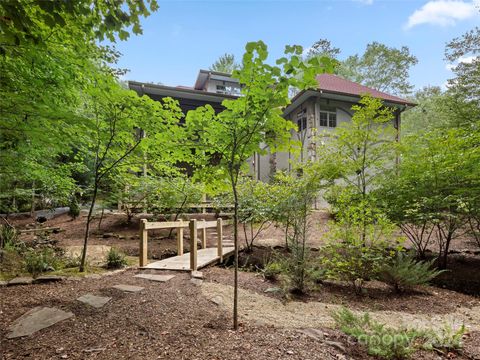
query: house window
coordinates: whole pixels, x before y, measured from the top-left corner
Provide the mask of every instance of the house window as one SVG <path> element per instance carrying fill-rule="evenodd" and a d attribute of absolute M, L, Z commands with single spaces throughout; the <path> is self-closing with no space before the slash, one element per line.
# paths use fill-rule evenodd
<path fill-rule="evenodd" d="M 226 87 L 223 85 L 216 85 L 216 92 L 221 94 L 225 94 L 226 92 Z"/>
<path fill-rule="evenodd" d="M 301 131 L 306 129 L 307 128 L 307 124 L 306 109 L 305 109 L 297 113 L 297 123 L 298 131 Z"/>
<path fill-rule="evenodd" d="M 332 127 L 332 128 L 337 126 L 337 121 L 336 114 L 335 112 L 327 111 L 320 111 L 320 126 L 323 127 Z"/>

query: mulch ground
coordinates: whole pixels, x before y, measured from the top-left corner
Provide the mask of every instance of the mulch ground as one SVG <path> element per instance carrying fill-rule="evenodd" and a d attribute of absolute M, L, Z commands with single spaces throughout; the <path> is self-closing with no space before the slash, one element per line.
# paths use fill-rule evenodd
<path fill-rule="evenodd" d="M 191 283 L 187 274 L 179 274 L 167 283 L 158 283 L 132 277 L 136 271 L 128 271 L 121 274 L 95 279 L 88 279 L 49 284 L 1 288 L 0 337 L 2 341 L 0 358 L 5 359 L 281 359 L 341 359 L 341 351 L 334 347 L 311 339 L 297 332 L 243 323 L 237 332 L 231 330 L 232 319 L 230 314 L 221 310 L 214 303 L 202 296 L 199 287 Z M 13 321 L 27 311 L 36 306 L 51 306 L 73 312 L 75 317 L 56 324 L 29 337 L 9 340 L 5 339 L 7 328 Z M 94 309 L 74 299 L 86 293 L 113 297 L 103 309 Z M 125 293 L 109 287 L 120 283 L 146 287 L 141 293 Z M 362 349 L 347 349 L 347 357 L 358 359 L 368 358 Z M 346 337 L 331 330 L 325 330 L 331 340 L 347 342 Z"/>
<path fill-rule="evenodd" d="M 231 327 L 232 321 L 230 312 L 224 310 L 202 295 L 200 287 L 191 283 L 189 274 L 179 273 L 167 283 L 159 283 L 133 277 L 137 270 L 129 270 L 123 273 L 94 279 L 72 280 L 56 283 L 1 288 L 0 335 L 1 343 L 0 358 L 5 359 L 270 359 L 371 359 L 362 347 L 336 330 L 322 329 L 329 341 L 340 342 L 345 347 L 344 352 L 336 346 L 317 341 L 295 331 L 249 323 L 241 320 L 239 330 L 235 332 Z M 75 317 L 56 324 L 29 337 L 5 340 L 8 326 L 21 315 L 36 306 L 50 306 L 73 312 Z M 472 332 L 466 340 L 463 354 L 447 354 L 440 358 L 480 359 L 480 335 Z M 254 274 L 242 272 L 240 276 L 240 287 L 261 292 L 272 285 Z M 112 297 L 111 301 L 101 309 L 95 309 L 77 301 L 76 298 L 87 293 Z M 231 269 L 211 268 L 204 271 L 206 280 L 232 284 L 232 274 Z M 141 293 L 125 293 L 110 287 L 117 284 L 127 284 L 145 287 Z M 438 359 L 439 354 L 422 351 L 413 358 Z M 451 299 L 442 295 L 446 307 Z M 427 305 L 433 298 L 423 300 Z M 384 302 L 387 308 L 389 303 L 386 298 Z"/>

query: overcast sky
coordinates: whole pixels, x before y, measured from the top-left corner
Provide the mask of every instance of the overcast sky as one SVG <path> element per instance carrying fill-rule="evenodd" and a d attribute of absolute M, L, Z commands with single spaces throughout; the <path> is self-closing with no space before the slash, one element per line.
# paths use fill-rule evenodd
<path fill-rule="evenodd" d="M 232 53 L 240 60 L 246 41 L 262 40 L 268 45 L 271 60 L 281 57 L 285 44 L 297 44 L 308 47 L 320 38 L 326 38 L 342 50 L 340 59 L 356 53 L 362 53 L 369 42 L 376 41 L 395 47 L 407 45 L 420 62 L 411 70 L 411 80 L 417 89 L 427 85 L 443 85 L 451 75 L 444 57 L 445 43 L 480 24 L 480 0 L 440 0 L 432 1 L 410 0 L 354 0 L 332 1 L 315 0 L 305 1 L 270 0 L 255 0 L 166 1 L 158 0 L 160 9 L 142 22 L 144 35 L 133 36 L 127 41 L 117 43 L 117 48 L 123 54 L 119 66 L 130 70 L 125 79 L 172 85 L 193 85 L 199 69 L 206 69 L 224 52 Z"/>

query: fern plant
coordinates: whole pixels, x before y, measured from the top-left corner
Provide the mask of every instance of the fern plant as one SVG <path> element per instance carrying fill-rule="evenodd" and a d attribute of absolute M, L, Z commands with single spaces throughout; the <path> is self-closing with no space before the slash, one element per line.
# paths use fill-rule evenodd
<path fill-rule="evenodd" d="M 391 286 L 397 292 L 402 292 L 415 286 L 428 284 L 433 279 L 445 271 L 433 268 L 433 261 L 417 261 L 413 258 L 403 253 L 398 253 L 391 262 L 383 267 L 380 273 L 380 279 Z"/>

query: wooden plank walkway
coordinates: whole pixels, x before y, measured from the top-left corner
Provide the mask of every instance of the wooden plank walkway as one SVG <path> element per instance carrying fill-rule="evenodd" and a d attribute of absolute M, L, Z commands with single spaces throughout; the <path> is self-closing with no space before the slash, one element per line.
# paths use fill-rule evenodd
<path fill-rule="evenodd" d="M 186 253 L 179 256 L 172 257 L 151 263 L 143 267 L 143 269 L 168 270 L 179 271 L 190 271 L 190 253 Z M 211 248 L 199 249 L 197 252 L 197 269 L 202 268 L 214 263 L 219 262 L 220 259 L 217 254 L 217 250 L 216 246 Z M 223 256 L 224 258 L 234 252 L 234 247 L 223 247 Z"/>

